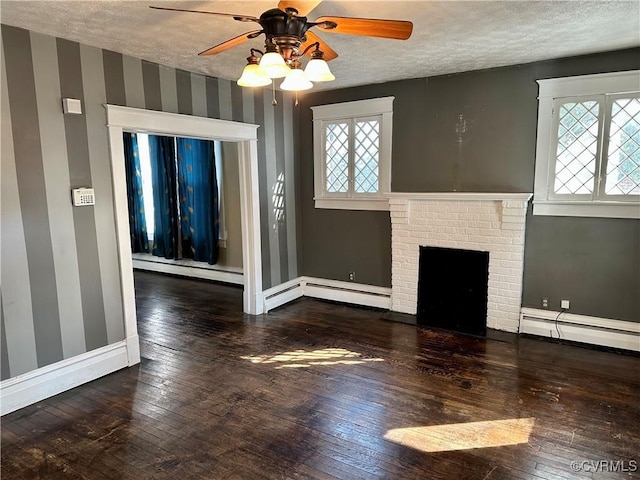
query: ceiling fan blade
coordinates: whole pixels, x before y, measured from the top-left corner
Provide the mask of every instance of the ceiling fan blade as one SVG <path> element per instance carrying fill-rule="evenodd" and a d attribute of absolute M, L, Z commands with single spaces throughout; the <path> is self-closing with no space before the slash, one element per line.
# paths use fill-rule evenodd
<path fill-rule="evenodd" d="M 289 1 L 281 0 L 278 5 L 278 9 L 284 11 L 288 8 L 293 8 L 297 11 L 299 16 L 305 16 L 319 4 L 323 0 L 303 0 L 295 1 L 297 0 Z"/>
<path fill-rule="evenodd" d="M 245 15 L 222 13 L 214 12 L 197 10 L 193 10 L 173 8 L 152 6 L 149 6 L 149 8 L 159 10 L 172 11 L 194 13 L 199 13 L 220 16 L 224 16 L 231 17 L 235 20 L 239 21 L 248 22 L 252 21 L 255 22 L 259 22 L 259 19 L 255 17 Z"/>
<path fill-rule="evenodd" d="M 263 32 L 260 30 L 250 32 L 246 32 L 238 36 L 219 44 L 204 51 L 199 53 L 200 56 L 214 55 L 224 51 L 235 46 L 239 45 Z"/>
<path fill-rule="evenodd" d="M 319 48 L 324 54 L 324 60 L 329 61 L 338 57 L 338 54 L 327 44 L 319 37 L 312 32 L 307 30 L 306 34 L 306 41 L 300 46 L 300 50 L 303 51 L 310 45 L 316 42 L 320 43 Z M 314 51 L 311 49 L 307 52 L 307 56 L 311 57 L 311 53 Z"/>
<path fill-rule="evenodd" d="M 314 20 L 317 26 L 327 32 L 395 39 L 406 40 L 411 36 L 413 25 L 411 21 L 360 18 L 350 17 L 333 17 L 325 16 Z M 338 25 L 334 28 L 331 28 L 333 24 Z"/>

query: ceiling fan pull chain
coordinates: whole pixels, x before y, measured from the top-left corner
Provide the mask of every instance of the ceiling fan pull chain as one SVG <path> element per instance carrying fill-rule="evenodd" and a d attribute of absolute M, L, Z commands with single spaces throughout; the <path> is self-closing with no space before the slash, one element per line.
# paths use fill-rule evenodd
<path fill-rule="evenodd" d="M 273 96 L 272 101 L 272 106 L 276 107 L 278 103 L 276 98 L 275 87 L 275 82 L 272 82 L 272 92 Z"/>

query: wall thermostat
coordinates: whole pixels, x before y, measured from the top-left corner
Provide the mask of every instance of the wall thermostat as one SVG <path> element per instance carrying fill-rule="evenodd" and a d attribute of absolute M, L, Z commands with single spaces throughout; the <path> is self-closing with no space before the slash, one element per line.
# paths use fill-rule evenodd
<path fill-rule="evenodd" d="M 86 206 L 95 205 L 95 196 L 93 188 L 77 188 L 72 190 L 72 200 L 74 206 Z"/>

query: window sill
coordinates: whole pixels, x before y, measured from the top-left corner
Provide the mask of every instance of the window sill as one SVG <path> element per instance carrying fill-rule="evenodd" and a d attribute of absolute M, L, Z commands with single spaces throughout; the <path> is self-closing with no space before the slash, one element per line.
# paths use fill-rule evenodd
<path fill-rule="evenodd" d="M 389 211 L 389 203 L 387 198 L 382 197 L 382 198 L 318 198 L 314 198 L 315 204 L 315 208 L 326 209 L 361 210 L 380 211 Z"/>
<path fill-rule="evenodd" d="M 640 204 L 637 202 L 596 202 L 540 201 L 534 200 L 533 211 L 533 215 L 587 217 L 610 218 L 617 218 L 640 219 Z"/>

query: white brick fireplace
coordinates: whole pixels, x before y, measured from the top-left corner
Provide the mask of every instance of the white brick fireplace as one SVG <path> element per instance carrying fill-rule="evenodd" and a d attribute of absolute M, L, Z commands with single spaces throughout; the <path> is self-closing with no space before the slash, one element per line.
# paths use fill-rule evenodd
<path fill-rule="evenodd" d="M 389 197 L 392 232 L 392 285 L 391 302 L 393 311 L 415 314 L 417 309 L 419 246 L 446 247 L 489 252 L 489 263 L 487 327 L 515 332 L 518 328 L 521 303 L 524 250 L 525 220 L 528 201 L 532 195 L 527 193 L 390 193 Z"/>

